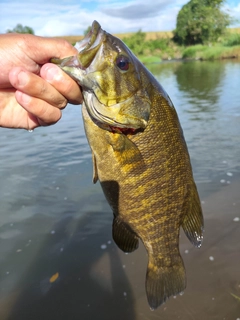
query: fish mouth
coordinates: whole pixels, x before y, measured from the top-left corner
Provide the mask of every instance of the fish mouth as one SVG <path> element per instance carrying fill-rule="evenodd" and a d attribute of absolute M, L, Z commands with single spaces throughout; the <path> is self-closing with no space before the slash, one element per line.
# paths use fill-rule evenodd
<path fill-rule="evenodd" d="M 75 44 L 75 47 L 78 51 L 78 55 L 69 57 L 63 59 L 53 58 L 51 60 L 52 63 L 56 64 L 60 67 L 65 71 L 71 75 L 72 68 L 79 68 L 83 70 L 87 69 L 93 60 L 101 45 L 104 39 L 105 31 L 101 29 L 100 25 L 97 21 L 93 21 L 90 31 L 87 34 L 83 39 Z"/>

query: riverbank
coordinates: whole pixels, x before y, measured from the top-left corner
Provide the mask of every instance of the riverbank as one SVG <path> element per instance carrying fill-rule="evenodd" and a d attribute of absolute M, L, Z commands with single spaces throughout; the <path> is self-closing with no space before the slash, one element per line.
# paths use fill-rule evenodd
<path fill-rule="evenodd" d="M 191 46 L 187 48 L 183 49 L 182 54 L 173 55 L 169 55 L 168 57 L 159 58 L 161 57 L 155 55 L 141 56 L 138 57 L 141 62 L 145 64 L 152 63 L 158 63 L 162 61 L 169 60 L 214 60 L 229 59 L 233 59 L 240 58 L 240 44 L 239 46 L 227 47 L 217 45 L 215 46 L 209 46 L 197 45 L 195 46 Z"/>
<path fill-rule="evenodd" d="M 210 60 L 225 59 L 240 58 L 240 28 L 233 28 L 228 30 L 225 36 L 220 39 L 217 43 L 205 45 L 183 46 L 178 45 L 172 40 L 173 36 L 173 32 L 144 32 L 140 31 L 133 33 L 116 34 L 117 37 L 124 41 L 135 54 L 144 64 L 151 63 L 158 63 L 164 60 L 188 59 L 201 60 Z M 61 37 L 73 44 L 81 40 L 84 36 L 64 36 L 66 37 Z"/>

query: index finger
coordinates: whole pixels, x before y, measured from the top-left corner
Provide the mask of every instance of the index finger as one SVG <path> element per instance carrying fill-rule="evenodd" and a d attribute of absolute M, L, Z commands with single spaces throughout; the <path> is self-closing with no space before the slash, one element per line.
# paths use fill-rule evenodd
<path fill-rule="evenodd" d="M 46 63 L 48 64 L 43 65 L 40 72 L 41 77 L 47 81 L 59 92 L 71 103 L 74 104 L 81 104 L 82 102 L 82 95 L 81 90 L 78 84 L 68 75 L 57 66 L 56 65 L 51 63 Z"/>

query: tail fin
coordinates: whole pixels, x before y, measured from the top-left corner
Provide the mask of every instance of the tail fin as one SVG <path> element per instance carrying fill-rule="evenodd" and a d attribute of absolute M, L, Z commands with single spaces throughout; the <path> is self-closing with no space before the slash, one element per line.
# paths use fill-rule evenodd
<path fill-rule="evenodd" d="M 161 266 L 159 267 L 155 264 L 149 261 L 146 278 L 146 292 L 149 305 L 152 310 L 156 309 L 158 307 L 162 304 L 171 296 L 173 296 L 183 292 L 186 287 L 186 280 L 185 269 L 181 258 L 179 255 L 179 264 L 171 266 L 165 267 L 167 266 Z"/>

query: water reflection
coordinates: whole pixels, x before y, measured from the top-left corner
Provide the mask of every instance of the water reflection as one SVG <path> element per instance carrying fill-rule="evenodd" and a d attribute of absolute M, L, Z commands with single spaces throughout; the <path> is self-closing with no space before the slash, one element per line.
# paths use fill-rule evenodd
<path fill-rule="evenodd" d="M 237 173 L 239 169 L 240 149 L 235 147 L 240 144 L 240 117 L 239 108 L 240 94 L 239 85 L 240 63 L 236 60 L 232 61 L 217 61 L 213 62 L 205 61 L 173 62 L 168 62 L 158 65 L 154 65 L 151 67 L 157 78 L 169 94 L 177 110 L 189 149 L 192 161 L 195 178 L 200 186 L 200 192 L 203 196 L 204 193 L 216 188 L 216 181 L 222 180 L 226 184 L 231 182 L 227 175 L 228 172 Z"/>
<path fill-rule="evenodd" d="M 1 271 L 5 270 L 1 275 L 1 294 L 8 297 L 1 299 L 0 308 L 0 316 L 1 320 L 63 319 L 94 319 L 99 314 L 105 319 L 134 319 L 134 302 L 129 284 L 116 247 L 113 243 L 111 237 L 111 223 L 109 211 L 103 199 L 95 196 L 94 201 L 102 211 L 86 212 L 81 212 L 81 219 L 76 219 L 74 214 L 76 208 L 61 210 L 60 220 L 53 224 L 54 219 L 40 214 L 34 215 L 21 223 L 17 223 L 14 227 L 19 230 L 25 230 L 19 242 L 15 243 L 1 264 Z M 51 284 L 50 277 L 58 272 L 59 277 Z M 51 231 L 45 233 L 46 225 L 51 225 Z M 92 198 L 86 197 L 84 202 L 89 203 Z M 108 213 L 103 215 L 105 209 Z"/>
<path fill-rule="evenodd" d="M 224 76 L 225 70 L 225 65 L 221 63 L 217 62 L 201 61 L 193 61 L 189 62 L 185 62 L 178 65 L 180 66 L 175 70 L 175 74 L 177 78 L 178 89 L 185 92 L 188 98 L 189 106 L 193 106 L 196 112 L 209 112 L 214 113 L 214 108 L 216 108 L 219 97 L 221 93 L 221 82 Z M 195 111 L 189 108 L 189 112 L 193 112 Z"/>

